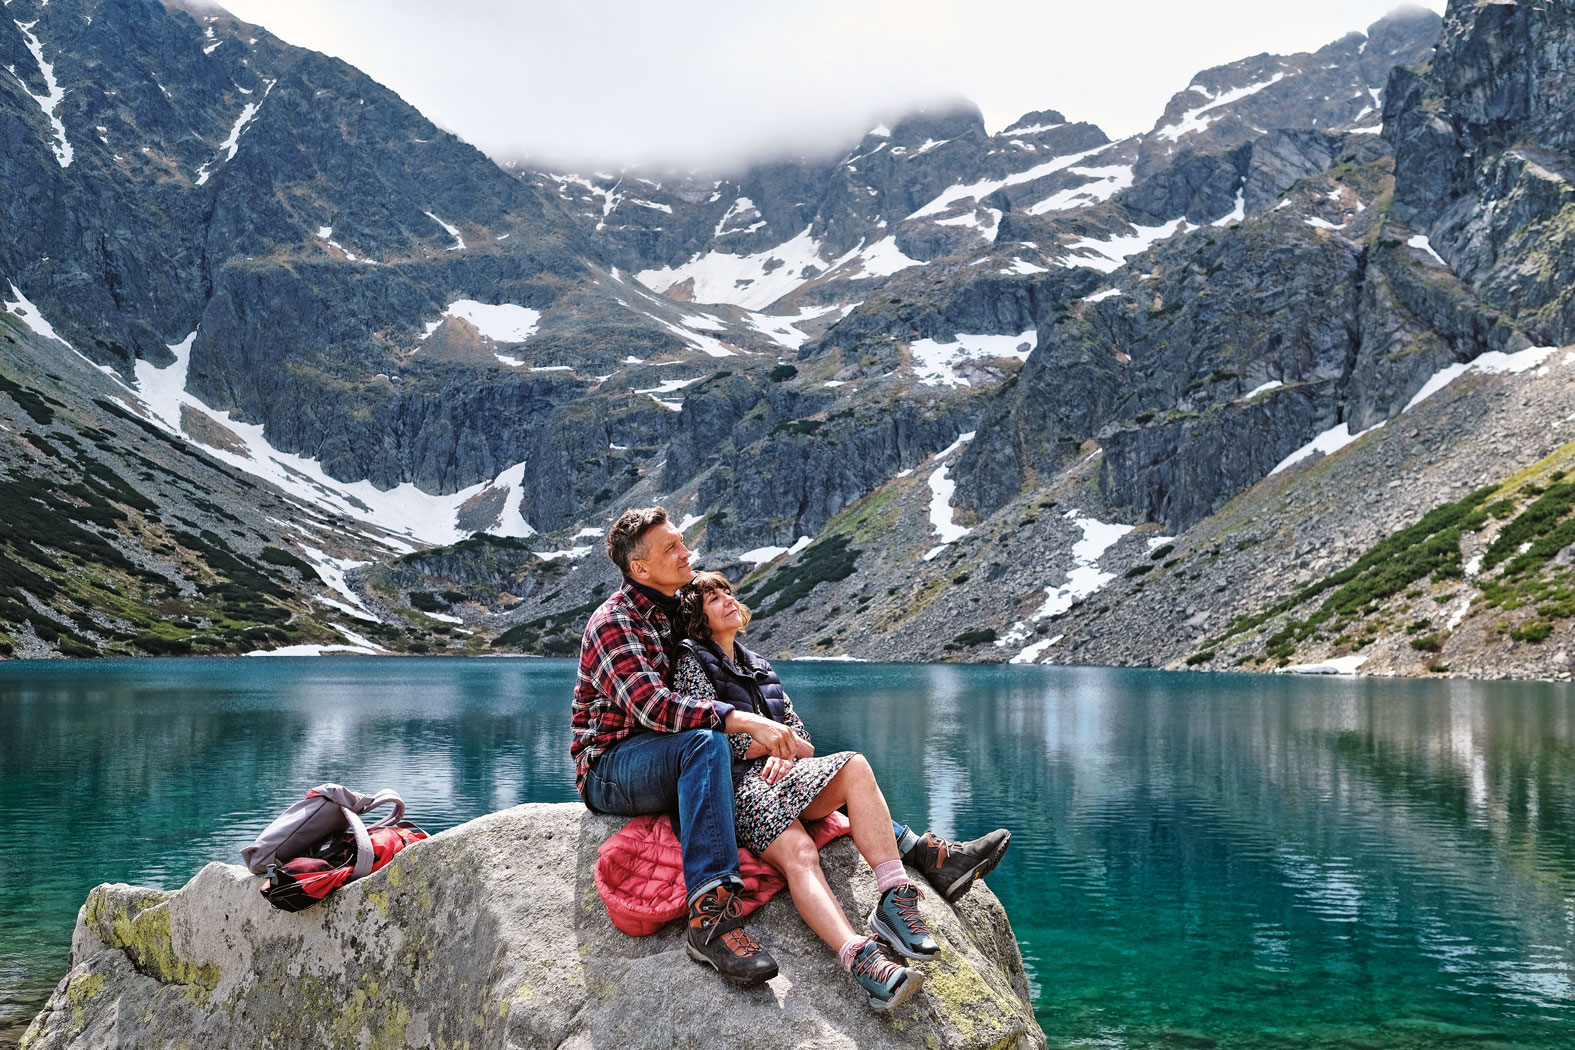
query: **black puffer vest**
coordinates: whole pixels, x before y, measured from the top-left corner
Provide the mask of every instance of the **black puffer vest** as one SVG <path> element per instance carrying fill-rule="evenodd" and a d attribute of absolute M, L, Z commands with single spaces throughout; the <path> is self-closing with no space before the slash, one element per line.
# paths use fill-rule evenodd
<path fill-rule="evenodd" d="M 718 698 L 736 709 L 766 716 L 780 723 L 785 723 L 786 695 L 779 677 L 765 658 L 735 643 L 735 662 L 730 665 L 712 641 L 689 638 L 680 644 L 680 657 L 686 653 L 694 656 L 717 691 Z M 736 779 L 751 766 L 754 760 L 734 760 L 733 771 Z"/>

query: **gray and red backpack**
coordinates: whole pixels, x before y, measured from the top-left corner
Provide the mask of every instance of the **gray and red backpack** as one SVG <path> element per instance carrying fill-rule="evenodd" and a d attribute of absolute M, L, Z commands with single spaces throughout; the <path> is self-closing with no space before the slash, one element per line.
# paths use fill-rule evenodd
<path fill-rule="evenodd" d="M 338 784 L 327 783 L 315 787 L 272 822 L 251 845 L 241 850 L 243 862 L 251 873 L 266 876 L 260 892 L 274 907 L 296 912 L 321 901 L 335 889 L 379 870 L 408 845 L 429 836 L 414 824 L 403 819 L 405 804 L 398 794 L 386 789 L 368 797 Z M 368 828 L 361 815 L 391 803 L 394 811 Z"/>

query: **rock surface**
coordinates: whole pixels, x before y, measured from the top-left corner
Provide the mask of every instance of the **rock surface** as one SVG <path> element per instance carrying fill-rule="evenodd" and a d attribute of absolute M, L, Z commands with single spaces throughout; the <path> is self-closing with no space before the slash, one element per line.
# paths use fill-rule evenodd
<path fill-rule="evenodd" d="M 302 914 L 275 912 L 256 892 L 259 880 L 238 867 L 214 862 L 174 894 L 114 884 L 95 888 L 79 915 L 69 972 L 21 1042 L 27 1050 L 70 1047 L 252 1046 L 285 1048 L 506 1047 L 1045 1047 L 1045 1037 L 1034 1020 L 1022 961 L 1004 910 L 988 888 L 978 887 L 953 909 L 931 893 L 921 907 L 943 946 L 920 995 L 887 1018 L 876 1015 L 782 893 L 753 916 L 751 928 L 779 960 L 782 975 L 757 990 L 736 990 L 685 956 L 679 922 L 648 938 L 632 939 L 611 926 L 593 883 L 596 849 L 623 821 L 590 814 L 577 804 L 534 804 L 483 817 L 417 844 L 381 871 Z M 829 846 L 822 860 L 830 883 L 852 915 L 864 915 L 873 904 L 874 881 L 848 838 Z"/>

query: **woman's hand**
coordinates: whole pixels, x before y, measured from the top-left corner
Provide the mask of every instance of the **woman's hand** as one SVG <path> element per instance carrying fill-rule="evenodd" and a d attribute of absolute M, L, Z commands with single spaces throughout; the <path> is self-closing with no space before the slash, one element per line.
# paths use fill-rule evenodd
<path fill-rule="evenodd" d="M 808 758 L 814 755 L 814 746 L 808 741 L 796 735 L 794 736 L 795 754 L 795 758 Z"/>
<path fill-rule="evenodd" d="M 762 769 L 762 776 L 766 783 L 773 785 L 780 781 L 794 766 L 795 760 L 772 756 L 766 759 Z"/>

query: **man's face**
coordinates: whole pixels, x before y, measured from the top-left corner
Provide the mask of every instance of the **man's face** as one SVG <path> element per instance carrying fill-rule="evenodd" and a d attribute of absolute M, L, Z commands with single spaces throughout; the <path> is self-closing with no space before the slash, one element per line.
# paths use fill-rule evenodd
<path fill-rule="evenodd" d="M 670 523 L 662 523 L 649 528 L 643 536 L 644 556 L 630 559 L 630 577 L 636 581 L 670 596 L 693 579 L 694 573 L 690 565 L 691 551 L 684 545 L 681 533 Z"/>

